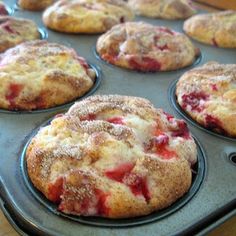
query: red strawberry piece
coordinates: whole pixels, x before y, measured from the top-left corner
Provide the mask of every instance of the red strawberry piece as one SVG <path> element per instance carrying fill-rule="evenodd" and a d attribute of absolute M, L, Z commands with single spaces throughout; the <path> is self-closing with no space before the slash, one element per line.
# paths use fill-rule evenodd
<path fill-rule="evenodd" d="M 109 213 L 109 209 L 106 204 L 107 198 L 108 198 L 110 194 L 109 193 L 105 193 L 99 189 L 95 189 L 95 194 L 97 199 L 97 203 L 96 207 L 97 211 L 97 214 L 103 216 L 107 216 Z"/>
<path fill-rule="evenodd" d="M 176 152 L 168 149 L 167 147 L 169 143 L 169 138 L 164 132 L 160 132 L 158 136 L 152 138 L 149 142 L 145 147 L 145 151 L 150 151 L 154 152 L 161 157 L 161 158 L 166 159 L 176 158 Z"/>
<path fill-rule="evenodd" d="M 8 11 L 6 9 L 4 5 L 0 5 L 0 15 L 8 15 Z"/>
<path fill-rule="evenodd" d="M 81 57 L 78 56 L 76 57 L 77 59 L 80 63 L 86 70 L 90 68 L 89 67 L 85 59 Z"/>
<path fill-rule="evenodd" d="M 5 97 L 6 97 L 6 99 L 10 101 L 11 100 L 13 100 L 19 95 L 23 88 L 23 85 L 19 84 L 10 84 L 8 93 L 7 94 Z"/>
<path fill-rule="evenodd" d="M 109 53 L 106 53 L 102 55 L 102 57 L 104 60 L 109 62 L 110 63 L 114 64 L 117 60 L 118 56 L 116 52 L 113 51 L 115 50 L 110 50 Z"/>
<path fill-rule="evenodd" d="M 178 125 L 178 129 L 174 131 L 172 131 L 171 136 L 174 137 L 181 137 L 185 139 L 190 139 L 191 136 L 190 135 L 186 122 L 182 120 L 178 120 L 176 121 Z"/>
<path fill-rule="evenodd" d="M 123 179 L 126 174 L 131 172 L 134 167 L 134 164 L 129 162 L 125 163 L 123 163 L 114 168 L 114 169 L 106 171 L 105 174 L 108 178 L 112 179 L 119 182 L 122 182 Z"/>
<path fill-rule="evenodd" d="M 227 134 L 227 133 L 222 126 L 222 122 L 217 118 L 212 116 L 212 115 L 207 114 L 205 117 L 205 124 L 206 128 L 210 129 L 215 130 L 223 134 Z"/>
<path fill-rule="evenodd" d="M 24 86 L 20 84 L 10 84 L 7 94 L 6 93 L 5 98 L 9 101 L 11 109 L 14 109 L 15 107 L 15 102 L 14 100 L 18 97 Z"/>
<path fill-rule="evenodd" d="M 115 117 L 107 119 L 107 122 L 111 123 L 116 124 L 124 125 L 123 118 L 119 117 Z"/>
<path fill-rule="evenodd" d="M 137 57 L 131 57 L 129 62 L 131 67 L 136 70 L 141 71 L 159 71 L 161 68 L 161 64 L 156 60 L 149 57 L 135 58 Z"/>
<path fill-rule="evenodd" d="M 131 173 L 126 176 L 125 177 L 123 181 L 127 185 L 128 185 L 133 194 L 137 196 L 140 195 L 144 197 L 147 203 L 150 199 L 150 193 L 148 188 L 147 181 L 146 177 L 141 177 L 134 173 Z"/>
<path fill-rule="evenodd" d="M 193 93 L 185 94 L 182 96 L 182 100 L 183 104 L 182 105 L 184 109 L 189 105 L 191 108 L 191 110 L 201 112 L 203 109 L 202 105 L 199 103 L 202 101 L 206 101 L 208 99 L 209 95 L 207 95 L 203 92 L 191 92 Z"/>
<path fill-rule="evenodd" d="M 159 145 L 156 151 L 157 154 L 161 156 L 161 158 L 166 159 L 171 159 L 176 157 L 176 152 L 174 151 L 169 150 L 165 147 L 167 146 L 160 145 L 160 147 Z"/>
<path fill-rule="evenodd" d="M 64 180 L 63 177 L 59 177 L 59 179 L 58 177 L 54 183 L 50 183 L 48 187 L 48 196 L 49 200 L 54 201 L 52 202 L 59 203 L 61 201 L 60 196 L 62 195 L 63 191 L 63 184 Z"/>
<path fill-rule="evenodd" d="M 83 121 L 92 121 L 96 119 L 96 115 L 94 114 L 89 114 L 84 117 L 81 117 L 80 120 Z"/>
<path fill-rule="evenodd" d="M 217 85 L 215 84 L 211 84 L 211 87 L 213 91 L 218 91 Z"/>
<path fill-rule="evenodd" d="M 166 112 L 162 112 L 166 115 L 168 121 L 172 120 L 174 117 L 174 116 Z"/>
<path fill-rule="evenodd" d="M 90 198 L 86 197 L 81 201 L 80 206 L 80 211 L 82 214 L 86 214 L 88 211 L 90 204 Z"/>
<path fill-rule="evenodd" d="M 154 143 L 154 148 L 156 149 L 156 153 L 162 157 L 160 158 L 166 159 L 170 159 L 176 157 L 176 152 L 174 151 L 168 150 L 167 145 L 168 147 L 169 141 L 169 137 L 164 133 L 158 136 L 153 138 L 152 140 Z"/>

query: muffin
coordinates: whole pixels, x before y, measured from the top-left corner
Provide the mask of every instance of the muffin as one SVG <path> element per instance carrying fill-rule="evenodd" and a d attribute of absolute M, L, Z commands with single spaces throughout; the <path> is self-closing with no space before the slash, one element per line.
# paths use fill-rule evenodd
<path fill-rule="evenodd" d="M 177 120 L 172 116 L 155 107 L 147 100 L 142 98 L 114 95 L 89 97 L 72 106 L 66 114 L 58 116 L 52 120 L 50 124 L 40 129 L 31 141 L 27 149 L 26 156 L 27 170 L 30 178 L 35 187 L 40 191 L 51 201 L 58 204 L 58 210 L 68 214 L 87 216 L 97 216 L 109 218 L 126 218 L 146 215 L 169 206 L 186 193 L 191 185 L 192 178 L 191 167 L 197 160 L 196 145 L 188 130 L 186 123 L 182 120 Z"/>
<path fill-rule="evenodd" d="M 236 137 L 236 64 L 220 64 L 216 62 L 209 62 L 202 66 L 191 70 L 185 73 L 180 79 L 177 84 L 176 91 L 177 100 L 182 109 L 199 124 L 206 128 L 230 137 Z"/>
<path fill-rule="evenodd" d="M 1 83 L 0 92 L 0 107 L 4 109 L 13 110 L 29 110 L 49 108 L 69 102 L 85 94 L 93 86 L 95 78 L 95 74 L 94 70 L 90 69 L 88 65 L 83 58 L 79 57 L 76 52 L 72 49 L 59 44 L 49 42 L 40 40 L 25 42 L 11 49 L 0 55 L 0 79 Z"/>
<path fill-rule="evenodd" d="M 192 5 L 190 1 L 186 0 L 167 0 L 169 1 L 163 0 L 128 0 L 129 5 L 133 8 L 137 16 L 138 15 L 155 18 L 170 19 L 170 20 L 181 19 L 185 19 L 191 16 L 196 13 L 196 12 Z"/>
<path fill-rule="evenodd" d="M 101 33 L 106 31 L 112 27 L 113 25 L 133 19 L 133 14 L 131 10 L 125 2 L 121 0 L 74 0 L 68 1 L 64 0 L 60 0 L 46 10 L 43 15 L 43 21 L 45 25 L 49 28 L 60 32 L 71 33 Z"/>
<path fill-rule="evenodd" d="M 221 12 L 204 14 L 194 16 L 184 22 L 184 30 L 187 35 L 198 41 L 203 43 L 225 48 L 236 48 L 236 11 L 222 11 Z"/>
<path fill-rule="evenodd" d="M 101 58 L 109 63 L 128 69 L 142 71 L 146 72 L 151 71 L 167 71 L 179 69 L 191 65 L 199 54 L 199 51 L 186 36 L 182 34 L 161 26 L 156 26 L 141 22 L 128 22 L 126 23 L 117 25 L 107 32 L 99 37 L 97 43 L 96 48 L 97 52 Z"/>
<path fill-rule="evenodd" d="M 53 0 L 39 0 L 41 1 L 37 0 L 19 0 L 18 3 L 21 8 L 28 10 L 35 11 L 39 11 L 44 9 L 50 5 L 55 1 Z"/>
<path fill-rule="evenodd" d="M 40 37 L 40 33 L 39 33 L 37 25 L 32 21 L 27 19 L 11 17 L 12 16 L 0 16 L 0 52 L 2 52 L 23 42 L 31 40 L 39 39 Z"/>

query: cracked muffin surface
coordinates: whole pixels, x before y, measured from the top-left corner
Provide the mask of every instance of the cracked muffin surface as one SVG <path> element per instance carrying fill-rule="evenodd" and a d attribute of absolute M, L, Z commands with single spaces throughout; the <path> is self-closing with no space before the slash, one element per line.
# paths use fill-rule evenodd
<path fill-rule="evenodd" d="M 192 178 L 191 167 L 197 160 L 196 145 L 184 121 L 176 119 L 172 116 L 153 106 L 148 100 L 141 98 L 116 95 L 100 95 L 87 98 L 71 107 L 67 113 L 56 116 L 49 125 L 41 128 L 31 141 L 27 149 L 26 156 L 28 174 L 35 187 L 41 191 L 49 200 L 58 204 L 58 209 L 64 213 L 87 216 L 98 216 L 110 218 L 125 218 L 145 215 L 169 206 L 186 193 L 191 185 Z"/>

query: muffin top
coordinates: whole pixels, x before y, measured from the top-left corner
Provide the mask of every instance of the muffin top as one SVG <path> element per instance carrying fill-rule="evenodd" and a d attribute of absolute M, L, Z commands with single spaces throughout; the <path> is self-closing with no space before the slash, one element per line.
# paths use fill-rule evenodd
<path fill-rule="evenodd" d="M 46 41 L 38 40 L 23 43 L 11 49 L 0 55 L 0 79 L 1 83 L 0 92 L 0 107 L 9 110 L 24 110 L 43 109 L 66 103 L 75 99 L 83 95 L 93 86 L 95 78 L 95 72 L 90 68 L 83 58 L 79 57 L 76 52 L 72 49 L 56 43 L 50 43 Z"/>
<path fill-rule="evenodd" d="M 178 102 L 184 111 L 185 111 L 195 120 L 203 126 L 216 132 L 232 137 L 236 137 L 236 64 L 220 64 L 216 62 L 209 62 L 204 65 L 186 72 L 180 79 L 177 84 L 176 94 Z"/>
<path fill-rule="evenodd" d="M 28 10 L 35 11 L 39 11 L 44 9 L 50 5 L 55 1 L 53 0 L 39 0 L 41 1 L 37 0 L 18 0 L 18 3 L 21 8 Z"/>
<path fill-rule="evenodd" d="M 98 38 L 96 49 L 101 58 L 110 63 L 126 68 L 141 71 L 166 71 L 179 69 L 192 64 L 199 54 L 199 51 L 184 34 L 179 33 L 165 27 L 152 25 L 147 23 L 139 22 L 129 22 L 121 24 L 115 26 L 110 30 Z"/>
<path fill-rule="evenodd" d="M 155 18 L 170 19 L 170 20 L 181 19 L 185 19 L 191 16 L 196 13 L 196 12 L 192 5 L 190 1 L 186 0 L 147 0 L 128 0 L 129 5 L 133 8 L 137 16 L 138 15 Z"/>
<path fill-rule="evenodd" d="M 51 29 L 61 32 L 70 33 L 101 33 L 106 31 L 116 24 L 130 20 L 132 20 L 134 16 L 131 10 L 128 6 L 127 3 L 122 0 L 73 0 L 69 1 L 63 0 L 58 1 L 46 10 L 43 15 L 43 21 L 45 25 Z"/>
<path fill-rule="evenodd" d="M 16 18 L 11 16 L 0 16 L 0 52 L 2 52 L 23 42 L 38 39 L 40 38 L 40 33 L 39 33 L 37 25 L 32 21 L 27 19 L 20 18 Z"/>
<path fill-rule="evenodd" d="M 183 195 L 190 187 L 192 178 L 191 167 L 197 160 L 196 145 L 188 130 L 186 123 L 182 120 L 177 120 L 172 116 L 155 107 L 147 100 L 142 98 L 116 95 L 91 96 L 72 106 L 66 114 L 62 114 L 53 119 L 49 125 L 40 129 L 28 146 L 26 155 L 27 167 L 30 178 L 34 185 L 50 200 L 59 204 L 58 209 L 68 214 L 91 216 L 100 216 L 110 218 L 124 218 L 145 215 L 157 210 L 167 207 Z"/>
<path fill-rule="evenodd" d="M 236 11 L 228 10 L 230 11 L 223 11 L 215 13 L 202 14 L 194 16 L 185 21 L 184 26 L 184 30 L 186 34 L 195 39 L 203 43 L 210 44 L 219 47 L 232 48 L 236 48 Z"/>

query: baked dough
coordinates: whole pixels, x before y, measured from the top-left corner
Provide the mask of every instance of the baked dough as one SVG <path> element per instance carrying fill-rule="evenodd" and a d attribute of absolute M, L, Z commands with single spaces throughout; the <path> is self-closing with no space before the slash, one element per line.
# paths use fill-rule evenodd
<path fill-rule="evenodd" d="M 192 6 L 191 2 L 187 0 L 128 0 L 129 5 L 132 7 L 137 15 L 140 15 L 154 18 L 171 19 L 171 20 L 176 19 L 185 19 L 191 16 L 196 13 L 195 9 Z"/>
<path fill-rule="evenodd" d="M 231 48 L 236 48 L 236 11 L 223 11 L 215 13 L 203 14 L 194 16 L 184 22 L 184 31 L 191 37 L 200 42 L 213 45 L 218 47 Z"/>
<path fill-rule="evenodd" d="M 36 11 L 42 10 L 49 6 L 50 5 L 55 1 L 53 0 L 19 0 L 18 3 L 20 7 L 27 10 Z"/>
<path fill-rule="evenodd" d="M 70 0 L 72 1 L 64 0 L 60 0 L 46 10 L 43 15 L 43 21 L 46 26 L 51 29 L 62 32 L 71 33 L 101 33 L 106 31 L 112 27 L 113 25 L 133 19 L 133 14 L 131 10 L 125 2 L 121 0 Z"/>
<path fill-rule="evenodd" d="M 192 64 L 195 60 L 199 53 L 199 51 L 184 34 L 173 31 L 168 28 L 160 26 L 156 26 L 141 22 L 128 22 L 126 23 L 117 25 L 107 32 L 98 38 L 96 49 L 101 58 L 110 63 L 121 67 L 141 71 L 167 71 L 179 69 Z"/>
<path fill-rule="evenodd" d="M 0 52 L 2 52 L 14 46 L 23 42 L 40 38 L 40 33 L 39 33 L 37 25 L 32 21 L 27 19 L 11 17 L 12 16 L 0 16 Z"/>
<path fill-rule="evenodd" d="M 0 15 L 8 15 L 9 14 L 4 3 L 1 1 L 0 2 Z"/>
<path fill-rule="evenodd" d="M 203 126 L 207 128 L 228 136 L 236 137 L 236 68 L 236 64 L 219 64 L 216 62 L 210 62 L 200 67 L 195 68 L 185 73 L 180 79 L 177 84 L 176 93 L 178 102 L 184 111 L 188 113 L 193 119 Z"/>
<path fill-rule="evenodd" d="M 95 76 L 95 72 L 91 69 L 89 69 L 88 65 L 83 58 L 79 57 L 73 49 L 58 44 L 40 40 L 36 40 L 20 44 L 14 48 L 8 50 L 3 54 L 0 55 L 0 80 L 1 84 L 0 89 L 0 107 L 9 110 L 25 110 L 42 109 L 51 107 L 69 102 L 85 94 L 93 85 Z"/>
<path fill-rule="evenodd" d="M 148 100 L 136 97 L 109 95 L 107 96 L 92 96 L 72 106 L 66 114 L 53 119 L 49 125 L 40 129 L 27 148 L 26 157 L 28 174 L 35 187 L 43 193 L 49 200 L 58 204 L 58 209 L 64 213 L 88 216 L 100 216 L 110 218 L 125 218 L 146 215 L 152 212 L 169 206 L 186 193 L 191 185 L 192 174 L 191 167 L 197 160 L 195 143 L 188 130 L 186 123 L 182 120 L 178 120 L 159 109 L 155 109 Z"/>

